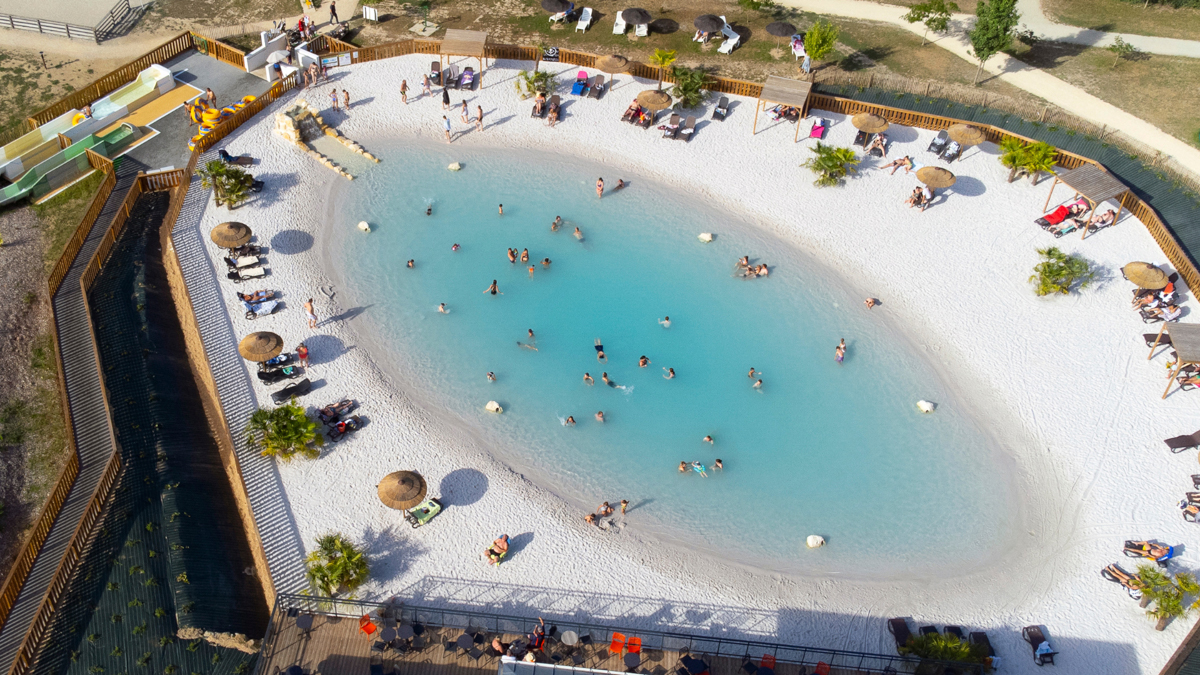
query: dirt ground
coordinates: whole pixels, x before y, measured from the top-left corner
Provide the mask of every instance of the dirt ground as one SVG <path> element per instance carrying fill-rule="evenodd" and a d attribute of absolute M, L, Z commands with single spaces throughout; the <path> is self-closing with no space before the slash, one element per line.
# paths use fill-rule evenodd
<path fill-rule="evenodd" d="M 1177 9 L 1153 3 L 1144 8 L 1142 2 L 1130 2 L 1123 0 L 1041 0 L 1044 13 L 1054 21 L 1064 24 L 1112 32 L 1120 32 L 1194 40 L 1200 40 L 1200 9 L 1190 8 Z"/>
<path fill-rule="evenodd" d="M 7 573 L 29 527 L 37 516 L 67 458 L 63 418 L 58 396 L 56 373 L 50 333 L 50 312 L 44 260 L 49 239 L 40 220 L 29 207 L 0 211 L 0 235 L 4 240 L 0 255 L 0 423 L 0 576 Z"/>
<path fill-rule="evenodd" d="M 1200 131 L 1200 87 L 1181 84 L 1200 82 L 1200 59 L 1142 54 L 1135 60 L 1123 60 L 1114 68 L 1115 55 L 1106 50 L 1059 43 L 1040 42 L 1034 48 L 1020 51 L 1016 55 L 1023 60 L 1157 126 L 1164 131 L 1200 148 L 1197 136 Z"/>
<path fill-rule="evenodd" d="M 124 58 L 86 59 L 46 52 L 47 67 L 43 68 L 38 52 L 5 47 L 0 50 L 0 137 L 17 132 L 27 117 L 77 88 L 85 86 L 97 78 L 128 61 Z M 45 40 L 46 46 L 52 49 L 59 41 Z"/>
<path fill-rule="evenodd" d="M 134 32 L 178 32 L 193 26 L 223 26 L 267 20 L 275 20 L 301 14 L 303 10 L 300 0 L 156 0 L 151 8 L 135 27 Z M 314 2 L 318 7 L 321 2 Z"/>

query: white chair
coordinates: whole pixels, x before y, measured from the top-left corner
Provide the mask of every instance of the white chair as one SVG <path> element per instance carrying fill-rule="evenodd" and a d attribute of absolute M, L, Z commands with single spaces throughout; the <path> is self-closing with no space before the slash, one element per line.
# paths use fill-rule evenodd
<path fill-rule="evenodd" d="M 791 50 L 796 60 L 798 60 L 804 55 L 803 34 L 794 34 L 791 39 Z"/>
<path fill-rule="evenodd" d="M 622 14 L 619 10 L 616 15 L 613 32 L 613 34 L 622 35 L 627 31 L 627 23 L 622 19 Z"/>
<path fill-rule="evenodd" d="M 635 26 L 635 35 L 639 37 L 648 37 L 648 24 L 639 24 Z"/>
<path fill-rule="evenodd" d="M 740 41 L 740 35 L 734 31 L 727 22 L 722 29 L 722 34 L 724 39 L 718 50 L 718 53 L 729 55 Z"/>
<path fill-rule="evenodd" d="M 576 27 L 576 31 L 583 31 L 585 32 L 590 25 L 592 18 L 592 8 L 588 7 L 585 7 L 582 12 Z"/>

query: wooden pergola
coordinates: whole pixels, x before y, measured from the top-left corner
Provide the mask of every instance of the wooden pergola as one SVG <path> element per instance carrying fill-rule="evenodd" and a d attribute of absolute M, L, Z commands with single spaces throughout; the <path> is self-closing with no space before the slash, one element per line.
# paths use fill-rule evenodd
<path fill-rule="evenodd" d="M 1092 214 L 1088 222 L 1089 227 L 1097 215 L 1096 210 L 1100 204 L 1110 199 L 1117 199 L 1118 210 L 1113 222 L 1116 223 L 1123 209 L 1122 197 L 1130 190 L 1123 183 L 1110 173 L 1099 167 L 1092 164 L 1085 163 L 1077 168 L 1057 173 L 1042 212 L 1047 211 L 1054 189 L 1059 182 L 1066 184 L 1090 203 Z M 1088 227 L 1083 227 L 1081 239 L 1086 238 Z"/>
<path fill-rule="evenodd" d="M 473 31 L 457 29 L 446 29 L 445 34 L 439 47 L 439 64 L 443 63 L 441 57 L 460 56 L 474 57 L 479 59 L 481 73 L 484 68 L 484 60 L 488 33 L 479 31 Z"/>
<path fill-rule="evenodd" d="M 1166 398 L 1183 366 L 1189 364 L 1200 364 L 1200 324 L 1186 324 L 1165 322 L 1151 348 L 1151 356 L 1159 345 L 1164 331 L 1167 333 L 1170 345 L 1174 348 L 1177 356 L 1175 367 L 1168 379 L 1167 387 L 1162 397 Z"/>
<path fill-rule="evenodd" d="M 798 108 L 801 112 L 801 118 L 807 118 L 810 91 L 812 86 L 811 82 L 769 75 L 757 101 L 752 135 L 757 133 L 757 118 L 760 111 L 764 109 L 765 105 L 771 103 Z M 800 124 L 797 120 L 794 143 L 798 138 Z"/>

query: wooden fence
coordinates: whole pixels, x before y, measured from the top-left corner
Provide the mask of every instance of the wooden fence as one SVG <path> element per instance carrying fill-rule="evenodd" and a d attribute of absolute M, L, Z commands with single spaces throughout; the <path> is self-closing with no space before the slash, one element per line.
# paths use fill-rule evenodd
<path fill-rule="evenodd" d="M 188 31 L 194 45 L 198 50 L 207 55 L 234 66 L 245 71 L 245 53 L 229 45 L 214 39 Z"/>
<path fill-rule="evenodd" d="M 293 72 L 282 79 L 274 82 L 266 93 L 244 107 L 219 124 L 211 131 L 200 138 L 196 143 L 193 155 L 197 156 L 223 139 L 256 114 L 261 111 L 285 93 L 296 86 L 299 81 L 299 72 Z"/>
<path fill-rule="evenodd" d="M 49 280 L 49 296 L 53 298 L 79 250 L 88 236 L 106 201 L 116 184 L 115 172 L 112 161 L 88 148 L 86 154 L 92 167 L 103 172 L 105 177 L 82 220 L 51 273 Z"/>
<path fill-rule="evenodd" d="M 95 28 L 63 22 L 23 17 L 0 13 L 0 27 L 6 27 L 12 29 L 29 31 L 75 39 L 85 39 L 99 42 Z"/>

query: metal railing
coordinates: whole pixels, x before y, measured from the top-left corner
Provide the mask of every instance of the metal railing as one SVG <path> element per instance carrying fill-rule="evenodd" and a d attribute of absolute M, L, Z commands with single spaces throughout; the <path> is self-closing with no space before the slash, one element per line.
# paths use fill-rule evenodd
<path fill-rule="evenodd" d="M 720 657 L 743 661 L 772 655 L 778 663 L 812 667 L 824 662 L 833 670 L 863 673 L 912 673 L 917 672 L 940 673 L 950 670 L 964 674 L 983 675 L 983 664 L 940 661 L 900 655 L 886 655 L 835 649 L 826 649 L 724 637 L 709 637 L 653 630 L 644 630 L 557 619 L 543 615 L 548 635 L 570 630 L 580 636 L 590 635 L 593 643 L 607 645 L 615 632 L 641 638 L 643 649 L 692 654 L 698 658 Z M 494 635 L 529 635 L 539 623 L 538 619 L 464 610 L 441 609 L 409 604 L 402 601 L 385 603 L 323 598 L 297 594 L 280 594 L 277 598 L 254 675 L 262 675 L 278 622 L 287 619 L 289 611 L 339 617 L 358 618 L 365 616 L 390 617 L 402 622 L 430 627 L 441 627 L 483 632 Z"/>

